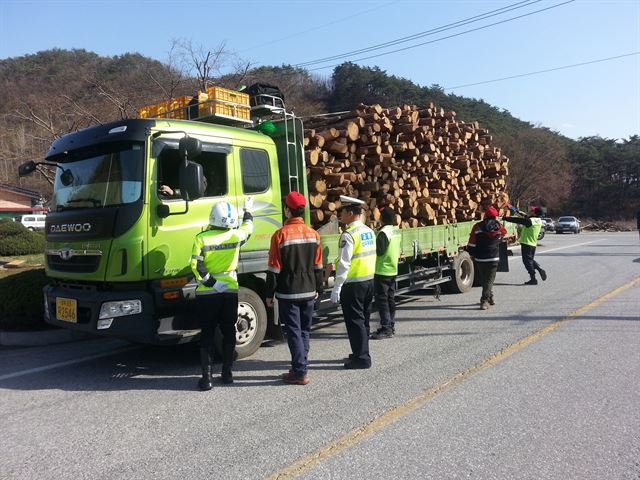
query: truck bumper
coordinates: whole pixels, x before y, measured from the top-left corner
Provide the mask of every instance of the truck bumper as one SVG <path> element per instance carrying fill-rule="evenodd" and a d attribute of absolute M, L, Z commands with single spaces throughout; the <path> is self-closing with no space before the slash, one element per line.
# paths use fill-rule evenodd
<path fill-rule="evenodd" d="M 119 291 L 109 292 L 92 290 L 70 289 L 54 285 L 48 285 L 43 288 L 45 303 L 45 318 L 46 322 L 57 327 L 119 338 L 135 342 L 148 343 L 158 343 L 157 332 L 158 322 L 154 320 L 154 302 L 150 293 L 143 291 Z M 98 322 L 101 306 L 105 301 L 141 300 L 142 311 L 137 314 L 115 317 L 109 322 L 102 322 L 101 329 Z M 75 301 L 75 321 L 58 319 L 56 306 L 58 299 Z M 107 323 L 111 324 L 105 329 Z"/>

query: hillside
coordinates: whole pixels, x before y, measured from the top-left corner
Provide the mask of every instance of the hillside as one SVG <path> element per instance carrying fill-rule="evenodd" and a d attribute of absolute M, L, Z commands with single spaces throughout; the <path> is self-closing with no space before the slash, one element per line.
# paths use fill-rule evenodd
<path fill-rule="evenodd" d="M 376 67 L 371 68 L 345 63 L 336 67 L 330 80 L 321 80 L 304 70 L 284 65 L 241 69 L 221 77 L 205 76 L 196 68 L 185 66 L 184 60 L 167 65 L 136 53 L 105 57 L 83 50 L 63 50 L 55 49 L 21 57 L 0 60 L 0 144 L 4 157 L 0 165 L 0 182 L 16 183 L 48 193 L 51 189 L 44 177 L 37 175 L 24 179 L 17 179 L 17 165 L 26 160 L 42 158 L 52 140 L 66 133 L 94 124 L 136 116 L 137 107 L 176 96 L 194 93 L 203 82 L 234 88 L 259 81 L 279 85 L 286 95 L 288 106 L 302 116 L 334 111 L 350 110 L 360 103 L 381 105 L 389 107 L 410 103 L 419 105 L 432 101 L 439 106 L 456 112 L 459 119 L 466 121 L 477 121 L 494 136 L 494 140 L 512 160 L 508 188 L 513 200 L 523 203 L 537 202 L 559 209 L 568 197 L 572 186 L 582 184 L 573 180 L 572 166 L 584 156 L 584 149 L 577 148 L 575 142 L 545 128 L 536 128 L 527 121 L 516 118 L 506 110 L 481 100 L 448 94 L 437 86 L 420 86 L 408 80 L 390 75 Z M 633 187 L 631 197 L 626 188 L 625 199 L 634 198 Z M 588 146 L 601 145 L 593 140 Z M 606 162 L 606 156 L 595 156 Z"/>

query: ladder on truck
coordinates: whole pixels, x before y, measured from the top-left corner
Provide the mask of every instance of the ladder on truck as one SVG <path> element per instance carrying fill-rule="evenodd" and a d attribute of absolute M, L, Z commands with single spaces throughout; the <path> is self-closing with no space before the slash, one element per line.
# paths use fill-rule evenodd
<path fill-rule="evenodd" d="M 263 94 L 259 94 L 252 97 L 252 102 L 257 103 L 251 107 L 251 116 L 255 118 L 257 126 L 266 121 L 284 121 L 284 133 L 287 173 L 288 191 L 300 191 L 300 173 L 298 168 L 299 146 L 296 140 L 298 133 L 296 123 L 297 116 L 292 112 L 287 111 L 284 102 L 281 98 L 270 95 Z"/>

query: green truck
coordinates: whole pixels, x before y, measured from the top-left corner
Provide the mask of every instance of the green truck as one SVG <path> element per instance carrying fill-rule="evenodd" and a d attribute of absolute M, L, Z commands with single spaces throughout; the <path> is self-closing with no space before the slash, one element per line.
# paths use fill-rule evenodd
<path fill-rule="evenodd" d="M 303 146 L 301 119 L 282 111 L 282 117 L 260 122 L 254 129 L 199 121 L 164 119 L 130 119 L 97 126 L 66 135 L 53 143 L 43 162 L 27 162 L 19 167 L 21 176 L 34 171 L 39 163 L 56 166 L 54 190 L 46 223 L 46 273 L 51 281 L 44 289 L 45 321 L 56 326 L 148 344 L 184 343 L 198 339 L 198 321 L 192 313 L 195 285 L 189 264 L 194 236 L 207 226 L 211 206 L 222 198 L 241 208 L 247 195 L 254 198 L 254 234 L 242 249 L 239 266 L 239 306 L 237 326 L 237 351 L 240 358 L 254 354 L 264 339 L 268 327 L 277 323 L 277 315 L 265 307 L 265 290 L 268 250 L 272 233 L 283 224 L 283 197 L 292 189 L 308 195 Z M 456 292 L 467 292 L 474 283 L 474 263 L 464 248 L 473 222 L 402 229 L 402 258 L 398 280 L 398 292 L 442 284 Z M 325 261 L 329 265 L 338 257 L 338 235 L 321 235 Z M 320 311 L 331 307 L 327 297 L 318 301 Z"/>

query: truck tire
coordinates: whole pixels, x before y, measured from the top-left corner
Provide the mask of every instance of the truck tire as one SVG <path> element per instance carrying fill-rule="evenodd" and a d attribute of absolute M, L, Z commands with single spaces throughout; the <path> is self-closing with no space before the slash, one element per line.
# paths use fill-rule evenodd
<path fill-rule="evenodd" d="M 238 294 L 238 318 L 236 322 L 236 359 L 245 358 L 250 356 L 257 351 L 264 339 L 268 320 L 266 307 L 259 294 L 248 288 L 240 286 Z M 218 328 L 216 332 L 215 347 L 217 355 L 221 356 L 222 350 L 221 333 Z"/>
<path fill-rule="evenodd" d="M 447 292 L 454 293 L 464 293 L 469 291 L 473 287 L 474 281 L 474 267 L 473 260 L 467 251 L 461 251 L 453 260 L 451 270 L 451 277 L 450 281 L 444 284 Z"/>

